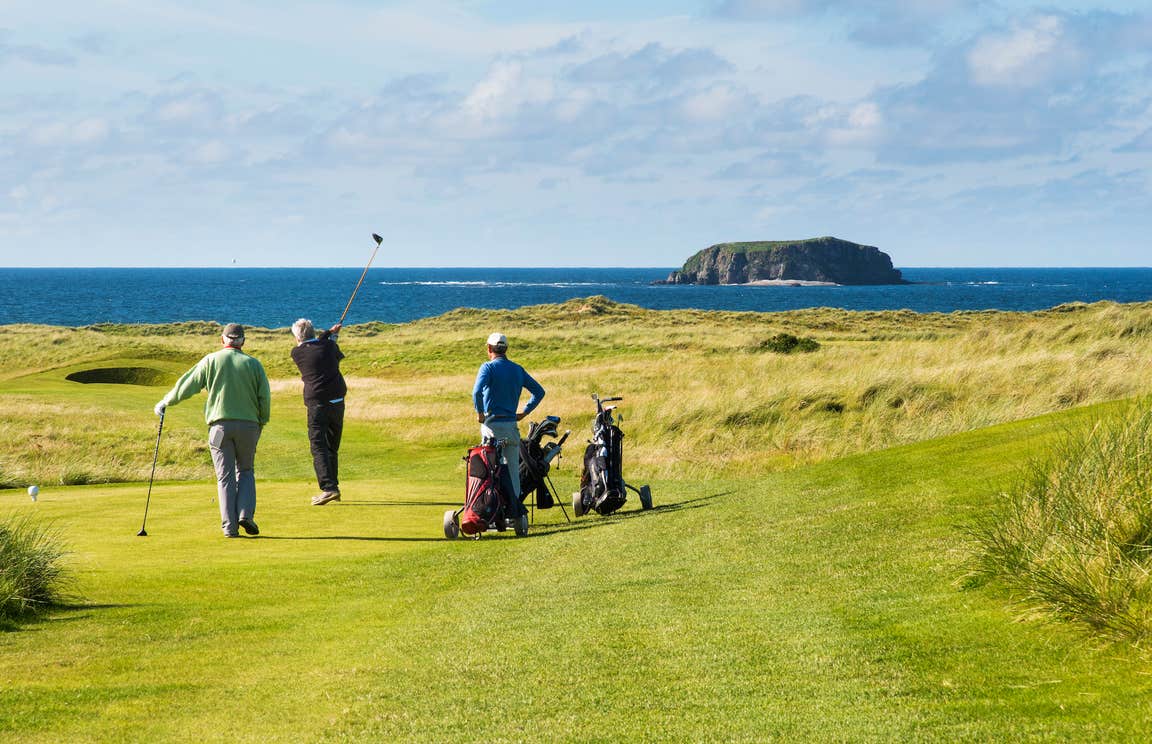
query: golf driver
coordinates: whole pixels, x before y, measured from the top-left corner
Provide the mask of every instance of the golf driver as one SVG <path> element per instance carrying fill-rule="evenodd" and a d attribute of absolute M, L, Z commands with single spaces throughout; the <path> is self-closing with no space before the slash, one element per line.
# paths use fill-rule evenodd
<path fill-rule="evenodd" d="M 382 241 L 382 237 L 372 232 L 372 237 L 376 244 L 372 254 L 340 318 L 339 323 L 341 326 L 356 295 L 379 248 Z"/>
<path fill-rule="evenodd" d="M 144 518 L 141 529 L 136 536 L 148 536 L 145 528 L 152 487 L 158 456 L 158 452 L 160 441 L 164 420 L 164 414 L 163 411 L 160 415 L 152 469 L 150 477 L 145 509 Z"/>

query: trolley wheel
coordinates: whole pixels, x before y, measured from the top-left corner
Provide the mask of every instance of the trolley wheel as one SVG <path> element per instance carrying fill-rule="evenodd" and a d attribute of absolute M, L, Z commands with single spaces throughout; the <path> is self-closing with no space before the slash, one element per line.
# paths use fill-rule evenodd
<path fill-rule="evenodd" d="M 516 536 L 521 537 L 527 536 L 529 528 L 529 520 L 526 514 L 518 517 L 514 522 L 514 529 Z"/>
<path fill-rule="evenodd" d="M 581 516 L 585 513 L 583 508 L 582 495 L 580 491 L 572 493 L 572 504 L 574 513 L 577 517 Z"/>
<path fill-rule="evenodd" d="M 649 510 L 653 508 L 653 504 L 650 487 L 647 484 L 639 489 L 639 497 L 642 509 L 643 510 Z"/>
<path fill-rule="evenodd" d="M 456 519 L 455 512 L 451 509 L 444 512 L 443 524 L 444 534 L 447 539 L 455 539 L 459 537 L 460 529 Z"/>

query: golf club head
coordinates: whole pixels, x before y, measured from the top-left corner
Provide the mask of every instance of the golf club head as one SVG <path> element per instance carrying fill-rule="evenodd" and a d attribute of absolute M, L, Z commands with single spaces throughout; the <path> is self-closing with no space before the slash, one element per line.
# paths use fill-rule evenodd
<path fill-rule="evenodd" d="M 380 245 L 382 241 L 382 237 L 378 234 L 372 233 L 372 237 L 375 241 L 377 245 Z"/>
<path fill-rule="evenodd" d="M 148 536 L 147 532 L 142 528 L 137 534 L 138 537 L 144 537 Z"/>

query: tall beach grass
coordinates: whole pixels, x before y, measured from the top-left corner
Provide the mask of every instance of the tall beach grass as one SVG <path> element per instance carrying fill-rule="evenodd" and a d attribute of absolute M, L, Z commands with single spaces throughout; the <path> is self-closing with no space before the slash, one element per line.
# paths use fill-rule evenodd
<path fill-rule="evenodd" d="M 71 578 L 62 562 L 65 552 L 58 536 L 50 530 L 22 517 L 0 518 L 0 628 L 11 628 L 18 622 L 68 600 Z"/>
<path fill-rule="evenodd" d="M 594 297 L 514 310 L 461 310 L 406 324 L 367 323 L 345 329 L 341 339 L 350 391 L 346 421 L 349 437 L 401 448 L 422 461 L 466 445 L 475 434 L 469 394 L 487 334 L 496 327 L 512 339 L 511 355 L 549 389 L 540 413 L 560 415 L 579 441 L 587 435 L 592 414 L 591 393 L 623 396 L 630 471 L 639 478 L 724 476 L 766 472 L 950 434 L 1087 404 L 1150 393 L 1145 360 L 1152 356 L 1152 304 L 1074 304 L 1034 313 L 984 312 L 921 314 L 906 311 L 856 312 L 824 308 L 777 313 L 654 311 Z M 142 481 L 149 478 L 155 423 L 151 410 L 164 388 L 135 385 L 81 385 L 66 378 L 82 369 L 115 365 L 179 373 L 217 346 L 219 327 L 202 322 L 149 326 L 106 326 L 71 329 L 8 325 L 10 344 L 0 350 L 0 401 L 11 429 L 23 434 L 0 454 L 0 484 Z M 273 380 L 273 416 L 260 450 L 262 473 L 285 478 L 308 476 L 308 462 L 301 461 L 300 380 L 288 354 L 293 344 L 288 329 L 250 329 L 247 350 L 262 361 Z M 161 480 L 198 479 L 210 471 L 198 401 L 191 401 L 167 419 L 156 477 Z"/>
<path fill-rule="evenodd" d="M 1043 457 L 1031 463 L 1015 484 L 1003 493 L 992 510 L 969 528 L 976 544 L 972 577 L 974 584 L 996 581 L 1007 587 L 1027 614 L 1055 617 L 1084 624 L 1095 636 L 1141 642 L 1152 636 L 1152 411 L 1147 402 L 1126 409 L 1119 415 L 1095 421 L 1081 430 L 1070 431 Z"/>

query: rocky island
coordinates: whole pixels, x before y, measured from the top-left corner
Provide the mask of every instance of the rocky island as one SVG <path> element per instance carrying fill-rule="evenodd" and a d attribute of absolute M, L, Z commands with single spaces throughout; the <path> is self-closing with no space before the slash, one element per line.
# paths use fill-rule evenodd
<path fill-rule="evenodd" d="M 894 268 L 890 256 L 876 248 L 831 237 L 822 237 L 804 240 L 720 243 L 700 251 L 688 259 L 680 270 L 672 272 L 667 279 L 655 284 L 771 284 L 794 285 L 858 285 L 905 284 L 900 271 Z"/>

